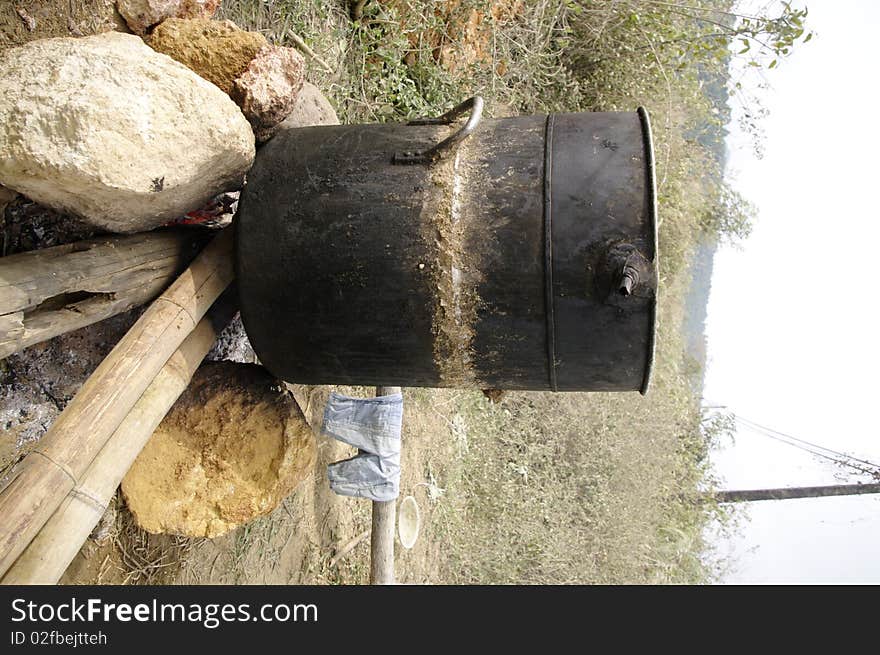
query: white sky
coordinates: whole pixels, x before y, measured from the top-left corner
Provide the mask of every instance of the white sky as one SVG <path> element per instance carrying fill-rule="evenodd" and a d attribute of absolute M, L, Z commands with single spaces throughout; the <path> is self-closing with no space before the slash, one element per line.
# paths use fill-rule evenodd
<path fill-rule="evenodd" d="M 737 414 L 782 432 L 880 463 L 880 430 L 875 412 L 880 375 L 880 344 L 878 284 L 880 233 L 880 164 L 878 41 L 880 34 L 880 3 L 867 0 L 809 0 L 808 27 L 818 34 L 767 75 L 771 88 L 760 95 L 771 116 L 764 119 L 766 155 L 756 161 L 743 135 L 732 135 L 730 168 L 737 188 L 760 208 L 755 230 L 739 251 L 724 247 L 716 256 L 707 326 L 708 356 L 705 403 L 726 406 Z M 855 497 L 761 502 L 748 505 L 750 520 L 741 530 L 741 537 L 719 545 L 734 557 L 735 569 L 724 579 L 729 582 L 880 583 L 880 494 Z M 750 488 L 840 483 L 833 468 L 796 449 L 741 430 L 734 444 L 711 455 L 728 488 Z"/>

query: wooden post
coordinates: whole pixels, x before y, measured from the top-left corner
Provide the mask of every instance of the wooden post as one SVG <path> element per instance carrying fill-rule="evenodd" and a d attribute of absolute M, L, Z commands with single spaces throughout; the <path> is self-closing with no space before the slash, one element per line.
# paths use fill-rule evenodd
<path fill-rule="evenodd" d="M 88 379 L 43 437 L 38 445 L 10 474 L 10 480 L 0 493 L 0 577 L 6 572 L 79 481 L 96 456 L 171 356 L 234 277 L 232 255 L 232 231 L 228 227 L 208 245 L 185 272 L 151 305 Z"/>
<path fill-rule="evenodd" d="M 110 317 L 157 297 L 189 263 L 205 239 L 205 234 L 197 230 L 163 230 L 148 233 L 89 240 L 0 258 L 0 359 L 31 345 Z"/>
<path fill-rule="evenodd" d="M 163 418 L 186 388 L 197 368 L 235 312 L 235 303 L 228 289 L 167 362 L 135 405 L 55 512 L 3 577 L 0 584 L 56 584 L 103 515 L 123 478 Z"/>
<path fill-rule="evenodd" d="M 396 523 L 396 500 L 381 502 L 373 501 L 372 507 L 371 557 L 370 576 L 370 584 L 378 585 L 395 584 L 394 563 L 394 539 Z M 390 395 L 402 392 L 400 387 L 377 387 L 376 396 Z"/>
<path fill-rule="evenodd" d="M 706 495 L 706 499 L 722 503 L 768 500 L 778 500 L 817 497 L 869 494 L 880 493 L 880 483 L 868 483 L 864 484 L 834 485 L 825 486 L 778 488 L 746 490 L 734 490 L 720 491 Z"/>

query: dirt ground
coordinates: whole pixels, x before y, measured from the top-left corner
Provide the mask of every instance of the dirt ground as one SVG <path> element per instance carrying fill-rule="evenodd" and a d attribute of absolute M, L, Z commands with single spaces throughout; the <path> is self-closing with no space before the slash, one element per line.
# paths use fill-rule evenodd
<path fill-rule="evenodd" d="M 115 8 L 115 0 L 6 0 L 0 4 L 0 50 L 36 39 L 66 36 L 81 36 L 110 30 L 129 31 L 124 21 Z"/>

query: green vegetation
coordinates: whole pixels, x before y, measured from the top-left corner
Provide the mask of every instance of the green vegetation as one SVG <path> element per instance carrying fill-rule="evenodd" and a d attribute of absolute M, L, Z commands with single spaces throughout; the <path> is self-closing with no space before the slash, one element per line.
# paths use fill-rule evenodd
<path fill-rule="evenodd" d="M 444 4 L 422 0 L 369 0 L 353 22 L 345 5 L 314 0 L 230 0 L 223 4 L 224 15 L 247 27 L 261 29 L 275 41 L 288 43 L 289 30 L 303 37 L 334 72 L 312 65 L 312 79 L 333 100 L 343 122 L 401 120 L 421 115 L 437 115 L 475 92 L 485 97 L 489 114 L 650 109 L 654 126 L 660 212 L 661 300 L 654 385 L 649 395 L 509 393 L 498 406 L 486 402 L 479 393 L 458 392 L 443 411 L 454 456 L 443 466 L 425 473 L 446 491 L 437 495 L 448 582 L 584 583 L 707 582 L 715 572 L 705 556 L 704 527 L 713 516 L 729 519 L 718 507 L 697 504 L 687 498 L 698 489 L 713 486 L 706 460 L 709 441 L 724 427 L 703 417 L 690 377 L 699 373 L 685 355 L 681 331 L 691 255 L 700 239 L 741 239 L 749 233 L 752 209 L 722 178 L 724 126 L 730 119 L 729 91 L 747 107 L 743 127 L 755 135 L 758 148 L 761 109 L 745 78 L 728 84 L 731 60 L 738 57 L 746 70 L 774 68 L 796 43 L 811 38 L 802 25 L 807 13 L 782 2 L 778 16 L 737 16 L 725 0 L 458 0 Z M 436 412 L 438 392 L 414 391 L 410 411 Z"/>

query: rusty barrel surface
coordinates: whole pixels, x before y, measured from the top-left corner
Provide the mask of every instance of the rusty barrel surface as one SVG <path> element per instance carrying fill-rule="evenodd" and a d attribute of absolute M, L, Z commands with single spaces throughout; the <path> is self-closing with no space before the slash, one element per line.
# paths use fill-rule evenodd
<path fill-rule="evenodd" d="M 418 157 L 462 128 L 459 124 L 321 126 L 292 130 L 275 137 L 259 151 L 242 198 L 237 220 L 236 266 L 244 327 L 261 362 L 279 378 L 298 383 L 600 391 L 647 390 L 653 355 L 657 277 L 656 206 L 651 134 L 646 111 L 633 112 L 558 114 L 480 120 L 468 136 L 437 157 Z"/>

